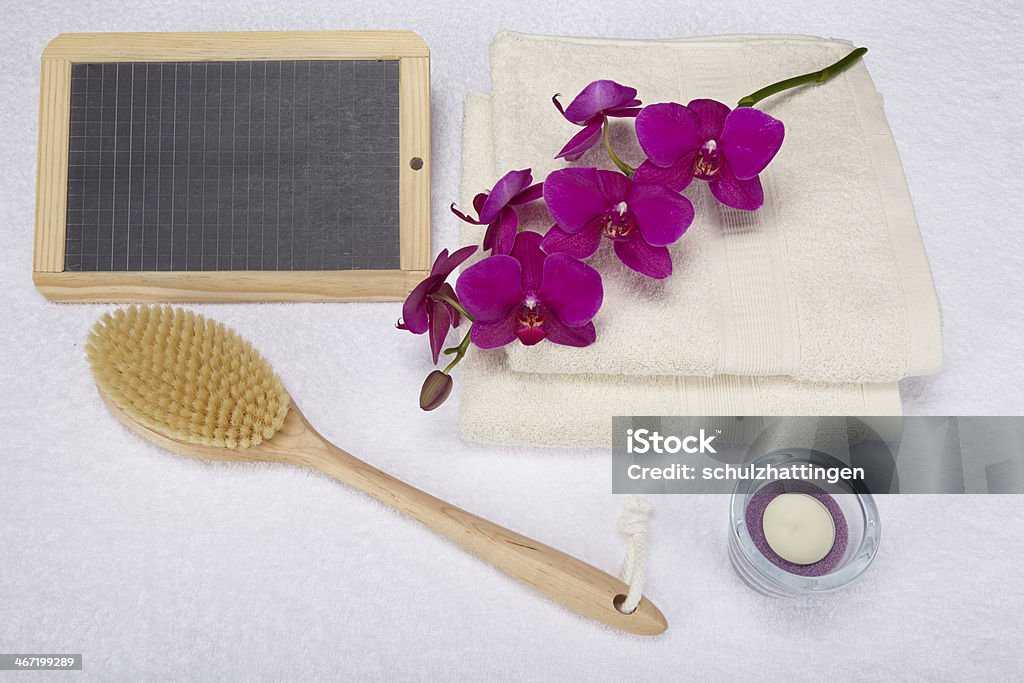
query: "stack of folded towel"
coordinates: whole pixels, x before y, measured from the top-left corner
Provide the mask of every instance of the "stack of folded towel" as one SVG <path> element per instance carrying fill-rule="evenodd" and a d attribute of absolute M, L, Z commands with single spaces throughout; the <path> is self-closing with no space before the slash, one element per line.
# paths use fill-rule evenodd
<path fill-rule="evenodd" d="M 719 206 L 701 182 L 686 189 L 698 217 L 681 240 L 671 247 L 675 273 L 665 281 L 652 281 L 623 267 L 604 244 L 593 259 L 604 278 L 605 300 L 595 322 L 599 339 L 587 348 L 569 348 L 546 343 L 470 353 L 460 370 L 462 431 L 469 440 L 572 446 L 608 445 L 613 415 L 899 415 L 898 378 L 937 372 L 941 362 L 940 319 L 931 276 L 897 152 L 878 95 L 862 62 L 824 86 L 800 88 L 768 99 L 757 106 L 786 124 L 786 139 L 777 157 L 761 175 L 766 204 L 754 213 Z M 605 77 L 636 88 L 644 104 L 707 97 L 730 104 L 762 86 L 830 64 L 852 49 L 846 42 L 791 36 L 743 36 L 657 42 L 543 37 L 504 32 L 492 43 L 492 94 L 471 93 L 465 105 L 461 202 L 464 207 L 508 170 L 532 167 L 535 181 L 567 163 L 552 157 L 577 129 L 563 119 L 550 103 L 555 92 L 567 102 L 589 82 Z M 613 120 L 612 137 L 620 156 L 635 166 L 644 158 L 632 134 L 632 120 Z M 540 202 L 523 211 L 524 225 L 542 231 L 552 223 Z M 600 146 L 574 164 L 613 168 Z M 483 228 L 466 224 L 460 237 L 465 244 L 480 243 Z"/>

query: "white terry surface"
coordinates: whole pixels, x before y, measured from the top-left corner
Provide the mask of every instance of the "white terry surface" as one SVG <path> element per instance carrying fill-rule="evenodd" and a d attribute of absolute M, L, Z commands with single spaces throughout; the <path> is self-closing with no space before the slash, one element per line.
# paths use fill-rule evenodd
<path fill-rule="evenodd" d="M 613 633 L 567 613 L 371 501 L 312 474 L 286 468 L 209 466 L 160 453 L 119 428 L 96 401 L 81 352 L 83 335 L 104 306 L 46 304 L 29 282 L 39 52 L 59 31 L 292 28 L 413 28 L 432 46 L 434 249 L 455 244 L 458 227 L 445 207 L 457 194 L 462 99 L 469 90 L 489 90 L 486 49 L 498 30 L 649 37 L 765 32 L 838 36 L 870 46 L 870 66 L 899 146 L 945 316 L 945 369 L 938 376 L 901 383 L 905 411 L 912 414 L 1003 414 L 1024 412 L 1021 207 L 1019 175 L 1024 129 L 1015 92 L 1021 15 L 1001 2 L 740 2 L 733 5 L 657 0 L 638 7 L 615 2 L 454 3 L 397 0 L 392 3 L 161 1 L 135 3 L 6 3 L 2 28 L 0 248 L 0 416 L 0 651 L 84 652 L 83 680 L 170 679 L 480 679 L 933 680 L 1021 679 L 1024 671 L 1019 655 L 1024 517 L 1016 498 L 887 498 L 880 501 L 885 536 L 877 565 L 851 590 L 809 602 L 774 602 L 747 591 L 727 566 L 723 498 L 656 498 L 647 586 L 672 623 L 665 637 L 649 641 Z M 458 441 L 455 404 L 426 416 L 415 407 L 415 392 L 430 363 L 423 340 L 391 331 L 398 304 L 202 307 L 247 334 L 270 357 L 312 421 L 340 445 L 425 488 L 614 572 L 624 549 L 613 529 L 621 502 L 609 494 L 606 455 L 472 447 Z"/>

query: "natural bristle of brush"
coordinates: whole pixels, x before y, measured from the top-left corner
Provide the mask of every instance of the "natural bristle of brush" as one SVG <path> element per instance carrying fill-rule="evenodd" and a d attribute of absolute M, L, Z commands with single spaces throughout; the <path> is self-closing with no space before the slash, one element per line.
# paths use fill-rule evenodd
<path fill-rule="evenodd" d="M 247 341 L 226 326 L 189 311 L 168 306 L 133 306 L 104 315 L 93 327 L 86 346 L 87 357 L 100 390 L 127 415 L 145 427 L 173 439 L 208 446 L 243 448 L 258 445 L 281 429 L 291 400 L 271 366 Z"/>

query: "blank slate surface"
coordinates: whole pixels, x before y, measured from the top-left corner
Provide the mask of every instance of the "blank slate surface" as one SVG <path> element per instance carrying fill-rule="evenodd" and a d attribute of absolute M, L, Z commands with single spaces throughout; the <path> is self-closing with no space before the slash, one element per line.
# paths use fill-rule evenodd
<path fill-rule="evenodd" d="M 71 69 L 66 227 L 64 267 L 66 271 L 265 271 L 382 270 L 399 268 L 399 60 L 254 61 L 75 63 Z"/>

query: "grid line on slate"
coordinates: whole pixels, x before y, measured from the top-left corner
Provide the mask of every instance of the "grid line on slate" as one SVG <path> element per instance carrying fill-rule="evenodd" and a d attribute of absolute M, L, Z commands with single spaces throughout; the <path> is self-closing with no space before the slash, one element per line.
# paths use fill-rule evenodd
<path fill-rule="evenodd" d="M 318 270 L 394 269 L 399 267 L 399 172 L 398 61 L 364 61 L 163 62 L 74 64 L 72 69 L 65 269 L 69 271 Z"/>

